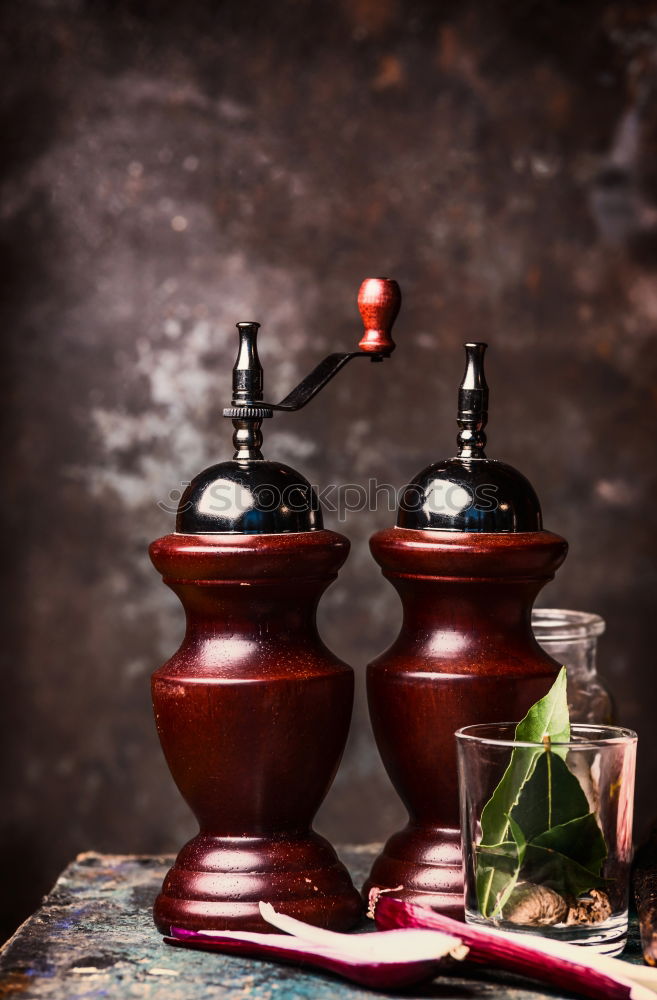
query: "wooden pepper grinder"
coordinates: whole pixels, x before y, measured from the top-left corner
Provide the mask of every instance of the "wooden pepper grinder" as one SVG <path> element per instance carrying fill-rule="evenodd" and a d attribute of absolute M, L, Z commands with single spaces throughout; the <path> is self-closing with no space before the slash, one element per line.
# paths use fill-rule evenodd
<path fill-rule="evenodd" d="M 173 779 L 198 820 L 201 832 L 182 848 L 155 901 L 154 918 L 159 931 L 168 934 L 172 925 L 188 929 L 271 929 L 260 917 L 258 901 L 272 902 L 277 910 L 327 928 L 346 930 L 358 920 L 362 901 L 330 844 L 311 829 L 312 821 L 333 780 L 346 742 L 353 702 L 353 672 L 321 642 L 314 619 L 319 600 L 347 557 L 350 542 L 341 535 L 324 529 L 317 496 L 306 479 L 287 465 L 263 460 L 261 424 L 277 410 L 300 410 L 348 361 L 359 357 L 381 362 L 395 347 L 389 334 L 401 301 L 398 285 L 390 279 L 367 279 L 361 287 L 358 302 L 366 330 L 357 352 L 330 355 L 279 404 L 263 403 L 263 373 L 256 347 L 258 323 L 239 323 L 239 352 L 233 372 L 233 400 L 223 414 L 234 422 L 234 459 L 209 467 L 192 481 L 180 500 L 175 531 L 150 545 L 151 560 L 185 607 L 187 624 L 181 648 L 152 677 L 152 695 L 158 733 Z"/>
<path fill-rule="evenodd" d="M 531 607 L 537 595 L 565 558 L 568 543 L 561 537 L 543 530 L 539 500 L 527 479 L 509 465 L 485 458 L 488 391 L 483 368 L 485 343 L 466 343 L 466 369 L 458 398 L 459 456 L 427 467 L 404 489 L 396 527 L 376 533 L 370 541 L 373 555 L 400 595 L 404 613 L 402 629 L 393 646 L 368 667 L 368 693 L 371 721 L 383 763 L 409 814 L 408 825 L 389 839 L 363 890 L 366 895 L 372 887 L 404 889 L 394 894 L 462 919 L 463 899 L 455 741 L 453 732 L 467 724 L 519 720 L 533 702 L 546 693 L 559 667 L 537 644 L 531 629 Z"/>

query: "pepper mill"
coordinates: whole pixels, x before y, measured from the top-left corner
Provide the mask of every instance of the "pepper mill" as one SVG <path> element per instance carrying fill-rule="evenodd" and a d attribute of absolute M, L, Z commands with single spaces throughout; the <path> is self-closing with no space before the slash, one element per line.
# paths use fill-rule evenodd
<path fill-rule="evenodd" d="M 222 415 L 233 420 L 234 459 L 211 466 L 194 478 L 180 500 L 175 531 L 151 543 L 151 561 L 186 608 L 186 632 L 179 650 L 152 676 L 152 695 L 158 735 L 172 776 L 199 823 L 200 832 L 181 849 L 154 905 L 155 924 L 166 935 L 172 925 L 191 930 L 225 929 L 272 930 L 260 917 L 258 901 L 270 902 L 281 912 L 336 931 L 352 927 L 361 914 L 361 899 L 331 845 L 311 829 L 312 821 L 334 778 L 346 741 L 353 703 L 353 671 L 329 651 L 319 637 L 315 621 L 317 604 L 348 555 L 349 543 L 346 537 L 324 529 L 318 498 L 308 481 L 289 466 L 263 459 L 261 424 L 276 411 L 295 411 L 306 405 L 348 362 L 358 357 L 380 362 L 395 349 L 390 331 L 402 299 L 396 281 L 370 278 L 361 285 L 358 302 L 366 330 L 357 352 L 330 354 L 279 404 L 263 402 L 263 372 L 255 345 L 259 323 L 238 323 L 239 347 L 233 374 L 233 399 Z"/>
<path fill-rule="evenodd" d="M 513 467 L 485 457 L 488 390 L 484 374 L 485 343 L 467 343 L 465 375 L 458 394 L 458 456 L 426 467 L 402 492 L 396 527 L 376 533 L 370 543 L 374 557 L 398 592 L 403 606 L 403 625 L 394 644 L 367 668 L 368 699 L 372 724 L 382 761 L 409 814 L 408 825 L 389 839 L 374 865 L 363 891 L 366 896 L 372 888 L 399 889 L 395 895 L 463 920 L 463 899 L 455 731 L 468 724 L 518 720 L 549 688 L 560 666 L 536 643 L 531 626 L 531 607 L 537 595 L 565 558 L 568 544 L 562 537 L 542 529 L 541 505 L 529 481 Z"/>

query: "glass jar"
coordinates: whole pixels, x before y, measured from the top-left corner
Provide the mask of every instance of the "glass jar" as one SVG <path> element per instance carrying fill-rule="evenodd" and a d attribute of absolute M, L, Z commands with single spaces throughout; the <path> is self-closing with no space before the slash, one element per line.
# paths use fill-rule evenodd
<path fill-rule="evenodd" d="M 547 608 L 540 608 L 532 610 L 532 626 L 535 637 L 541 647 L 561 665 L 566 665 L 568 678 L 568 698 L 571 722 L 607 724 L 613 721 L 613 705 L 611 697 L 597 673 L 597 640 L 606 628 L 604 619 L 597 614 L 571 610 Z"/>
<path fill-rule="evenodd" d="M 572 725 L 569 742 L 534 743 L 515 740 L 515 722 L 468 726 L 456 732 L 458 756 L 466 922 L 590 946 L 601 954 L 614 955 L 622 951 L 627 935 L 635 765 L 637 737 L 633 731 L 610 726 Z"/>

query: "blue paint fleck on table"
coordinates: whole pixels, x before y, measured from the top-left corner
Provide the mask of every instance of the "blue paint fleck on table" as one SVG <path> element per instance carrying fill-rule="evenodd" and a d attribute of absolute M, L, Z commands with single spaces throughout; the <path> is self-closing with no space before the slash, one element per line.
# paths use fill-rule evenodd
<path fill-rule="evenodd" d="M 81 855 L 65 869 L 40 909 L 20 927 L 0 952 L 0 998 L 56 998 L 60 1000 L 89 1000 L 143 998 L 147 1000 L 222 1000 L 226 998 L 264 1000 L 372 1000 L 392 994 L 365 990 L 331 976 L 292 966 L 167 946 L 155 929 L 151 917 L 151 906 L 172 858 L 167 856 L 134 856 L 87 853 Z M 510 1000 L 536 1000 L 569 996 L 550 990 L 537 990 L 528 981 L 493 971 L 479 970 L 467 975 L 450 975 L 402 992 L 407 1000 L 487 1000 L 504 997 Z M 344 847 L 339 852 L 359 885 L 363 882 L 378 846 Z M 635 922 L 624 958 L 634 962 L 641 961 Z"/>

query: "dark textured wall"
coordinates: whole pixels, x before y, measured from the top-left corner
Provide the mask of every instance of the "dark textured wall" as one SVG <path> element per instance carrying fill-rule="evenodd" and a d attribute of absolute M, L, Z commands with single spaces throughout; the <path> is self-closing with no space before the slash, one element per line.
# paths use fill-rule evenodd
<path fill-rule="evenodd" d="M 183 614 L 146 560 L 146 544 L 173 524 L 156 503 L 206 465 L 230 454 L 230 428 L 219 419 L 235 349 L 234 321 L 259 318 L 269 395 L 282 395 L 324 352 L 351 348 L 359 334 L 354 295 L 362 276 L 384 273 L 398 277 L 405 294 L 394 361 L 347 372 L 304 414 L 278 417 L 267 429 L 267 455 L 296 465 L 316 484 L 381 481 L 400 485 L 428 462 L 453 452 L 455 389 L 462 371 L 461 342 L 477 337 L 490 341 L 491 454 L 522 467 L 542 497 L 546 526 L 569 537 L 572 554 L 543 602 L 598 611 L 609 621 L 600 657 L 623 721 L 641 731 L 640 822 L 655 810 L 655 584 L 657 221 L 657 4 L 514 0 L 503 3 L 373 0 L 189 3 L 29 1 L 4 4 L 1 50 L 4 185 L 1 212 L 3 475 L 3 615 L 0 723 L 3 779 L 0 863 L 6 929 L 31 906 L 72 853 L 88 848 L 140 851 L 174 849 L 194 827 L 161 758 L 151 717 L 147 675 L 176 648 Z M 352 538 L 352 558 L 320 609 L 323 637 L 357 669 L 358 697 L 354 729 L 341 772 L 320 816 L 320 827 L 333 838 L 380 839 L 403 817 L 371 743 L 363 696 L 363 665 L 390 642 L 398 626 L 398 602 L 368 554 L 367 537 L 393 517 L 386 509 L 326 520 Z"/>

